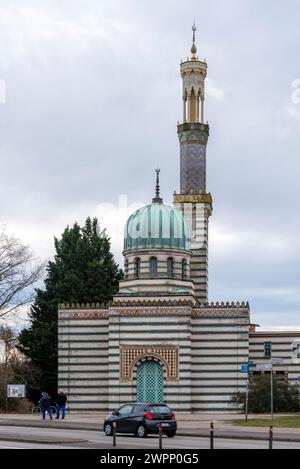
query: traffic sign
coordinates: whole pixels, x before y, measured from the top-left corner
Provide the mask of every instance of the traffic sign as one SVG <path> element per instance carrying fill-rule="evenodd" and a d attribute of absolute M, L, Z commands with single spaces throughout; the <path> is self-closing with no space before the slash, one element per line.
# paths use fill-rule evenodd
<path fill-rule="evenodd" d="M 256 364 L 256 371 L 271 371 L 272 369 L 272 364 L 268 364 L 270 363 L 266 364 Z"/>
<path fill-rule="evenodd" d="M 300 376 L 298 376 L 297 380 L 299 383 L 300 385 Z"/>
<path fill-rule="evenodd" d="M 248 374 L 249 372 L 249 366 L 247 365 L 242 365 L 241 368 L 241 372 L 244 373 Z"/>
<path fill-rule="evenodd" d="M 254 365 L 254 361 L 253 360 L 249 360 L 248 363 L 248 365 L 249 367 Z"/>
<path fill-rule="evenodd" d="M 283 358 L 272 358 L 272 364 L 275 365 L 279 365 L 283 364 Z"/>

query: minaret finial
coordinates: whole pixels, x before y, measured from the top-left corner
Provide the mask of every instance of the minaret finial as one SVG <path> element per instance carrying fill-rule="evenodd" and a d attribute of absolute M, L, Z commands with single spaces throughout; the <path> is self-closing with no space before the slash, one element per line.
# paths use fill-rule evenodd
<path fill-rule="evenodd" d="M 193 43 L 191 49 L 192 56 L 192 60 L 196 60 L 196 56 L 197 50 L 195 43 L 195 34 L 197 27 L 196 29 L 195 20 L 194 23 L 192 27 L 193 35 Z"/>
<path fill-rule="evenodd" d="M 160 169 L 158 168 L 154 171 L 156 171 L 156 193 L 155 198 L 152 199 L 152 202 L 155 203 L 161 204 L 163 201 L 160 196 L 160 190 L 159 179 Z"/>

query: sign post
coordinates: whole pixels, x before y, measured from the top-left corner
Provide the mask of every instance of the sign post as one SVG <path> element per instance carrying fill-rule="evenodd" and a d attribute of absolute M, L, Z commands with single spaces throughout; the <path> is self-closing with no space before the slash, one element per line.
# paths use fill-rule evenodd
<path fill-rule="evenodd" d="M 271 410 L 271 417 L 273 421 L 274 415 L 274 389 L 273 370 L 273 366 L 276 365 L 282 365 L 284 361 L 283 358 L 271 358 L 271 363 L 267 363 L 259 364 L 256 365 L 256 370 L 259 371 L 263 372 L 270 371 L 270 398 L 271 404 L 270 402 Z M 299 388 L 299 392 L 300 394 L 300 390 Z"/>
<path fill-rule="evenodd" d="M 262 372 L 270 371 L 270 401 L 272 421 L 273 419 L 273 365 L 271 360 L 271 363 L 267 363 L 259 364 L 256 365 L 256 370 Z"/>
<path fill-rule="evenodd" d="M 8 399 L 11 398 L 25 398 L 26 396 L 26 389 L 24 384 L 7 384 L 6 403 L 6 414 L 8 411 Z"/>
<path fill-rule="evenodd" d="M 245 412 L 245 419 L 247 422 L 248 418 L 248 412 L 249 394 L 249 363 L 246 365 L 242 365 L 241 368 L 241 372 L 245 374 L 247 374 L 247 382 L 246 395 Z"/>
<path fill-rule="evenodd" d="M 272 421 L 274 418 L 274 388 L 273 371 L 273 366 L 275 365 L 279 365 L 283 364 L 283 359 L 281 358 L 273 357 L 275 358 L 271 358 L 271 415 Z"/>
<path fill-rule="evenodd" d="M 273 362 L 271 362 L 271 418 L 273 421 L 274 417 L 274 401 L 273 384 Z"/>

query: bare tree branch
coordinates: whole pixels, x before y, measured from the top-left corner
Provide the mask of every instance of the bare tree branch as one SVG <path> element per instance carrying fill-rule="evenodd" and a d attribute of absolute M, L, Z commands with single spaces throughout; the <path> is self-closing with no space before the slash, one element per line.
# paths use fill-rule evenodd
<path fill-rule="evenodd" d="M 32 302 L 34 294 L 32 288 L 43 276 L 45 270 L 46 264 L 35 259 L 29 247 L 13 236 L 7 233 L 6 228 L 0 227 L 0 318 L 8 315 L 19 308 Z"/>

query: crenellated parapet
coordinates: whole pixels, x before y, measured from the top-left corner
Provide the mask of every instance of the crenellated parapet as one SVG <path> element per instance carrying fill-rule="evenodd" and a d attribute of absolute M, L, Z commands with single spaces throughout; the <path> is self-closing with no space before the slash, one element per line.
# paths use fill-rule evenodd
<path fill-rule="evenodd" d="M 107 308 L 113 304 L 113 302 L 111 301 L 107 303 L 62 303 L 58 304 L 58 309 L 61 310 L 70 310 L 74 309 L 78 310 L 78 309 L 82 310 L 89 309 L 109 309 Z"/>
<path fill-rule="evenodd" d="M 200 303 L 200 307 L 207 308 L 211 308 L 215 309 L 222 308 L 236 308 L 240 309 L 241 308 L 245 308 L 250 309 L 249 302 L 211 302 L 209 303 Z"/>
<path fill-rule="evenodd" d="M 248 302 L 212 302 L 210 303 L 203 303 L 196 307 L 192 309 L 192 317 L 203 318 L 213 317 L 218 318 L 246 318 L 249 322 L 250 314 L 250 307 Z"/>

